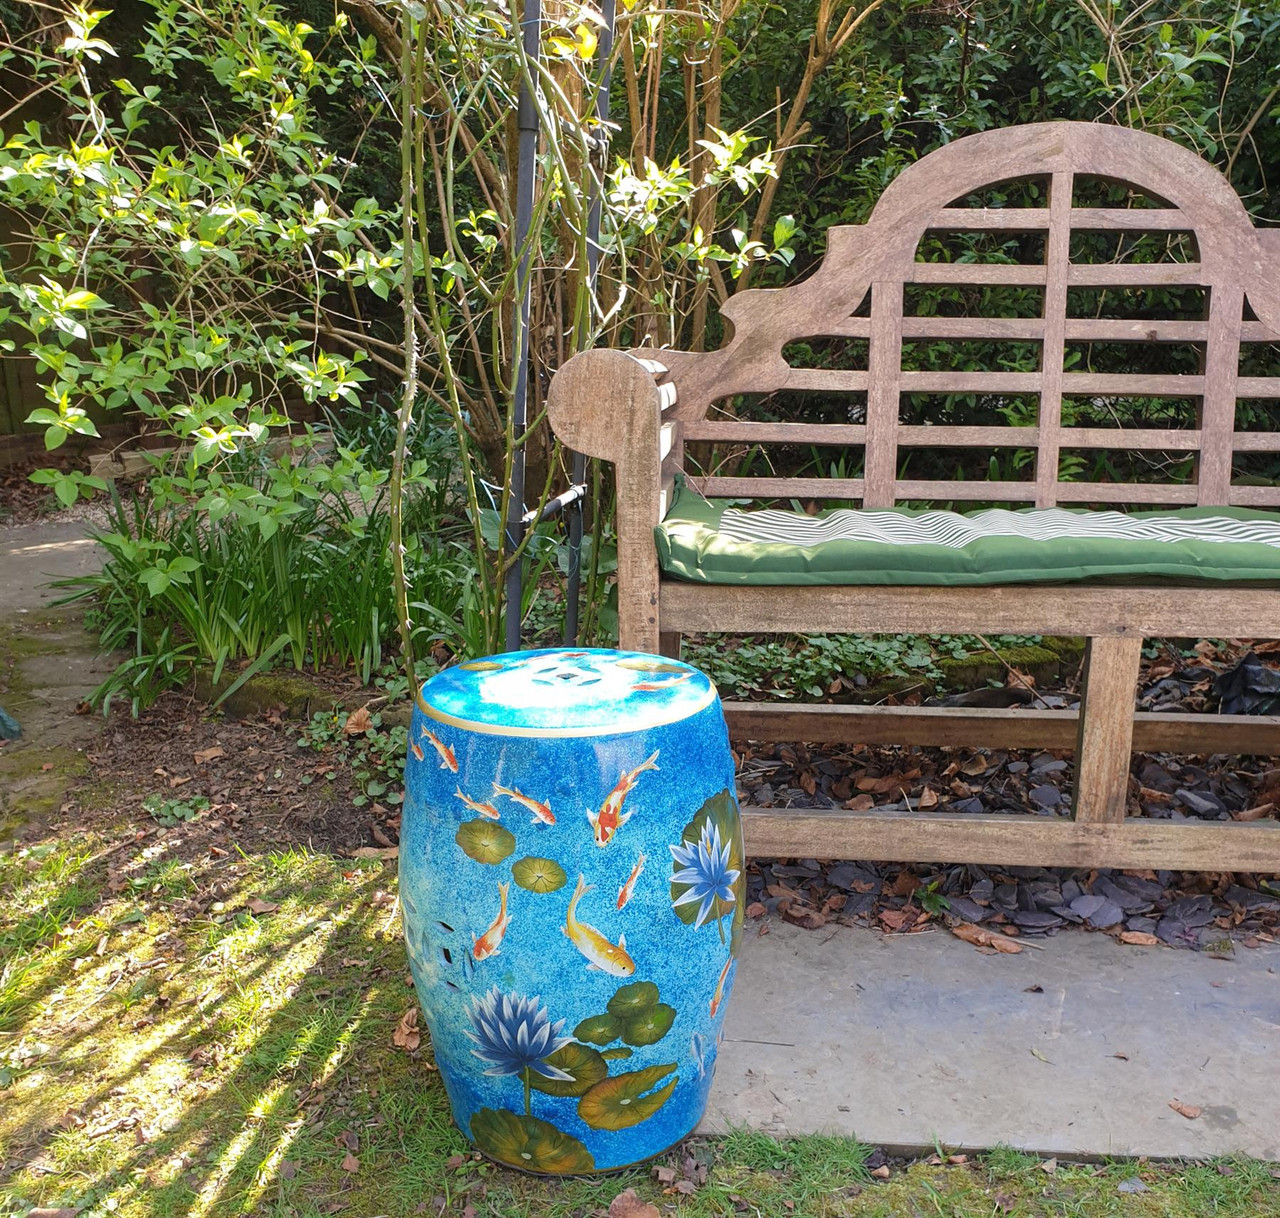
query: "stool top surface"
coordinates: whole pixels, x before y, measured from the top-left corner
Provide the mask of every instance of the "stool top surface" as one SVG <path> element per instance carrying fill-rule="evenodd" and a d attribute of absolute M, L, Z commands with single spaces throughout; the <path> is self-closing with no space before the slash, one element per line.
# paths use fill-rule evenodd
<path fill-rule="evenodd" d="M 417 705 L 427 717 L 464 728 L 510 735 L 559 736 L 625 733 L 676 722 L 700 712 L 717 697 L 714 684 L 700 671 L 675 659 L 632 652 L 602 649 L 547 649 L 496 655 L 446 668 L 424 684 Z"/>

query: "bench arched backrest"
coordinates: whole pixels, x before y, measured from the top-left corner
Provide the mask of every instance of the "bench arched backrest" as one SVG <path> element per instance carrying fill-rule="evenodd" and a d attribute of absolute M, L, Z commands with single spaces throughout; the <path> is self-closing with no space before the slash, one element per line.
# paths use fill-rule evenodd
<path fill-rule="evenodd" d="M 1122 503 L 1280 506 L 1280 486 L 1238 485 L 1232 474 L 1236 454 L 1280 452 L 1280 376 L 1240 376 L 1241 343 L 1280 342 L 1280 232 L 1257 230 L 1226 178 L 1192 152 L 1158 136 L 1119 127 L 1063 122 L 1009 128 L 968 136 L 930 154 L 901 174 L 886 190 L 865 225 L 832 227 L 824 261 L 807 280 L 790 288 L 742 291 L 721 307 L 732 333 L 726 346 L 715 353 L 635 352 L 659 357 L 676 392 L 677 438 L 669 464 L 681 462 L 685 440 L 865 444 L 864 476 L 837 480 L 710 478 L 693 480 L 707 494 L 840 496 L 878 508 L 905 500 L 985 500 L 1036 504 Z M 843 424 L 749 423 L 707 416 L 713 404 L 738 394 L 795 391 L 865 391 L 865 421 Z M 923 481 L 899 477 L 900 450 L 914 447 L 1035 449 L 1033 481 Z M 904 291 L 919 284 L 1028 286 L 1043 292 L 1040 317 L 904 317 Z M 899 418 L 904 393 L 1035 395 L 1038 421 L 1030 427 L 904 425 Z M 903 340 L 1019 339 L 1041 344 L 1038 371 L 903 371 Z M 1061 481 L 1059 458 L 1064 451 L 1101 449 L 1195 453 L 1194 482 L 1140 483 Z M 1202 288 L 1206 298 L 1203 318 L 1134 321 L 1072 315 L 1068 297 L 1073 288 Z M 1064 396 L 1190 398 L 1199 402 L 1194 426 L 1182 428 L 1089 428 L 1063 425 Z M 1064 371 L 1069 343 L 1195 343 L 1204 352 L 1197 372 L 1172 375 Z M 938 232 L 1043 233 L 1044 261 L 1031 264 L 917 261 L 921 241 Z M 1086 233 L 1190 233 L 1197 261 L 1073 262 L 1072 235 Z M 825 335 L 867 339 L 866 369 L 846 371 L 791 367 L 783 353 L 788 344 Z M 1041 208 L 960 206 L 968 197 L 995 185 L 1029 177 L 1044 178 L 1048 197 Z M 1129 184 L 1156 203 L 1148 208 L 1073 206 L 1077 183 L 1085 177 Z M 1267 430 L 1236 430 L 1240 400 L 1261 400 L 1276 412 Z"/>

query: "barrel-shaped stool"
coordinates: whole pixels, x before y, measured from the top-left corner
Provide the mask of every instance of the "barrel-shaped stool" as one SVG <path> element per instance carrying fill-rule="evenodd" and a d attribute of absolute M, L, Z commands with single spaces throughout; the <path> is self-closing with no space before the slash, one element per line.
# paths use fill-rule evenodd
<path fill-rule="evenodd" d="M 547 650 L 495 656 L 449 668 L 422 687 L 411 727 L 400 849 L 400 897 L 410 967 L 456 1122 L 480 1151 L 505 1164 L 537 1173 L 570 1174 L 619 1169 L 663 1152 L 691 1132 L 704 1113 L 743 925 L 744 856 L 731 753 L 716 689 L 705 676 L 686 664 L 659 657 L 606 650 Z"/>

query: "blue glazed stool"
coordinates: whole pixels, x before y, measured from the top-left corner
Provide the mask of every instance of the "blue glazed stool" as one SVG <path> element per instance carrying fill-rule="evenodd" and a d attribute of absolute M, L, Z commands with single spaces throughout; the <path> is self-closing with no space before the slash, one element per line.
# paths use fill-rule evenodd
<path fill-rule="evenodd" d="M 411 726 L 400 856 L 402 916 L 412 974 L 456 1121 L 480 1151 L 505 1164 L 537 1173 L 570 1174 L 618 1169 L 657 1155 L 690 1134 L 704 1113 L 743 926 L 744 866 L 742 832 L 726 730 L 714 685 L 693 667 L 659 657 L 605 650 L 548 650 L 501 655 L 448 668 L 423 686 Z"/>

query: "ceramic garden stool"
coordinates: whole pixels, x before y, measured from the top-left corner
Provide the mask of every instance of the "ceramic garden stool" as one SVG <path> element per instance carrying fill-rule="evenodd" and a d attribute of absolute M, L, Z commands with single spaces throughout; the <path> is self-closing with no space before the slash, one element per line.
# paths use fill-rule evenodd
<path fill-rule="evenodd" d="M 449 668 L 423 686 L 411 727 L 400 850 L 400 896 L 411 970 L 455 1119 L 480 1151 L 500 1162 L 537 1173 L 570 1174 L 618 1169 L 657 1155 L 690 1134 L 704 1113 L 743 924 L 744 862 L 732 760 L 716 688 L 697 669 L 659 657 L 605 650 L 546 650 L 502 655 Z"/>

